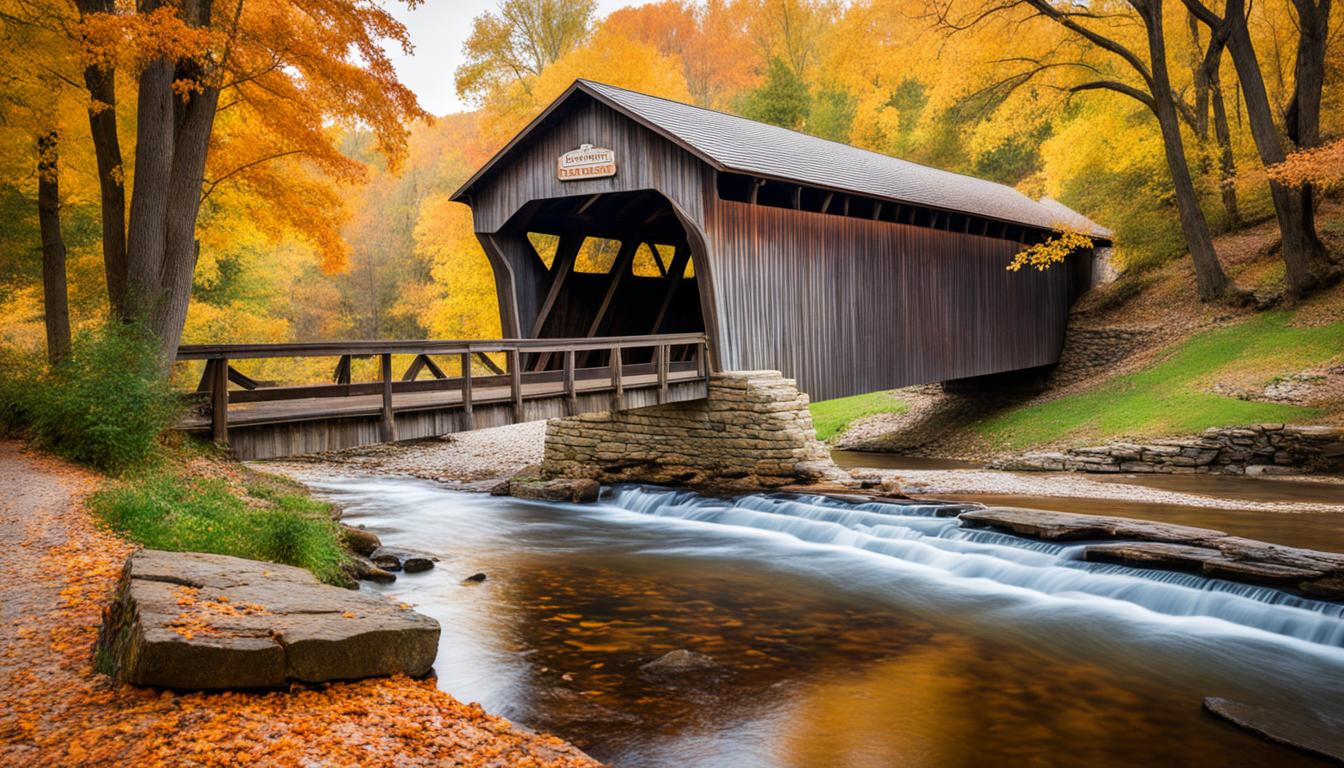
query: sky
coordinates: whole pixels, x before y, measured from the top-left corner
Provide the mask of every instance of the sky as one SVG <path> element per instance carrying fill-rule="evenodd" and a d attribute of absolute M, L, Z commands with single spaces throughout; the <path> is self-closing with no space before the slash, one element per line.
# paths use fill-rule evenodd
<path fill-rule="evenodd" d="M 398 49 L 389 51 L 401 81 L 416 93 L 423 108 L 436 116 L 465 110 L 470 107 L 458 99 L 454 86 L 454 72 L 463 60 L 462 47 L 470 33 L 472 21 L 477 15 L 497 8 L 497 0 L 427 0 L 412 10 L 396 0 L 385 0 L 385 5 L 408 29 L 414 48 L 414 55 L 406 56 Z M 644 4 L 650 0 L 598 0 L 597 16 L 602 17 L 621 7 Z"/>

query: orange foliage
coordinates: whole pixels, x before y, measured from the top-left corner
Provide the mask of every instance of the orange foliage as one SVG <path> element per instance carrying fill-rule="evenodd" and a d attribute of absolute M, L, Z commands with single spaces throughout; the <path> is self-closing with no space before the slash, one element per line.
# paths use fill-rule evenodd
<path fill-rule="evenodd" d="M 1316 148 L 1294 152 L 1283 162 L 1267 169 L 1270 178 L 1288 185 L 1314 184 L 1326 188 L 1334 187 L 1344 184 L 1344 139 L 1339 139 L 1331 143 Z"/>
<path fill-rule="evenodd" d="M 554 737 L 525 734 L 474 704 L 462 704 L 425 681 L 397 677 L 264 693 L 179 693 L 117 685 L 93 669 L 91 654 L 103 604 L 115 586 L 130 545 L 95 526 L 84 510 L 51 503 L 38 514 L 14 515 L 12 506 L 0 510 L 0 539 L 11 553 L 0 562 L 0 594 L 9 618 L 0 629 L 0 763 L 66 766 L 395 765 L 418 766 L 591 766 L 597 764 Z M 24 461 L 23 471 L 35 487 L 61 483 L 82 494 L 96 479 L 59 461 L 16 457 L 12 444 L 4 447 L 6 461 Z M 202 611 L 182 625 L 183 634 L 208 626 L 208 614 L 250 610 L 188 592 L 180 600 L 189 611 Z"/>

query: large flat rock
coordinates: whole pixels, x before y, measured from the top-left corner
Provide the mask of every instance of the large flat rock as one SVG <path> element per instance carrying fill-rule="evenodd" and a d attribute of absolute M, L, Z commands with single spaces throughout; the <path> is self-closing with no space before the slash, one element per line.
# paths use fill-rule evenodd
<path fill-rule="evenodd" d="M 1293 747 L 1344 765 L 1344 735 L 1310 716 L 1298 716 L 1294 714 L 1215 697 L 1208 697 L 1203 703 L 1206 710 L 1212 714 L 1271 741 Z"/>
<path fill-rule="evenodd" d="M 280 687 L 292 682 L 319 682 L 395 674 L 424 675 L 431 670 L 441 629 L 436 621 L 378 596 L 321 584 L 308 570 L 220 555 L 139 550 L 128 558 L 114 601 L 106 614 L 99 641 L 100 664 L 120 679 L 134 684 L 187 689 L 212 689 Z"/>
<path fill-rule="evenodd" d="M 959 519 L 975 526 L 996 528 L 1039 539 L 1053 541 L 1100 539 L 1135 539 L 1197 545 L 1216 539 L 1226 538 L 1228 534 L 1217 530 L 1117 517 L 1080 514 L 1011 507 L 990 507 L 962 513 Z"/>
<path fill-rule="evenodd" d="M 972 527 L 986 527 L 1049 541 L 1102 541 L 1085 545 L 1083 559 L 1152 568 L 1196 571 L 1213 578 L 1277 587 L 1314 598 L 1344 601 L 1344 555 L 1283 546 L 1232 536 L 1216 530 L 1126 518 L 1004 507 L 992 507 L 964 512 L 957 518 Z"/>

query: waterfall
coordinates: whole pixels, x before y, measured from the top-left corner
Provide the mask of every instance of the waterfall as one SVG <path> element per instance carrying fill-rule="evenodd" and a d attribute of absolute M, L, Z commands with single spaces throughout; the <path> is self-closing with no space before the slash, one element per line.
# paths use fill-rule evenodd
<path fill-rule="evenodd" d="M 1081 561 L 1082 545 L 1034 541 L 1004 533 L 962 527 L 956 517 L 938 516 L 948 505 L 929 504 L 847 503 L 819 496 L 781 495 L 752 495 L 729 499 L 704 498 L 689 492 L 641 486 L 618 486 L 604 495 L 604 503 L 633 513 L 782 535 L 800 543 L 830 547 L 888 558 L 891 565 L 924 571 L 941 579 L 965 581 L 981 580 L 1045 595 L 1080 598 L 1128 604 L 1162 616 L 1207 618 L 1326 646 L 1344 647 L 1344 605 L 1304 598 L 1276 589 L 1209 578 L 1194 574 Z"/>

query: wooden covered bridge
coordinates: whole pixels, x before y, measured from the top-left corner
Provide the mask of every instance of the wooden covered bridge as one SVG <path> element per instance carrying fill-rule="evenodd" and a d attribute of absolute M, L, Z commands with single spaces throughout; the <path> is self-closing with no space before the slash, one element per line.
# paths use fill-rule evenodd
<path fill-rule="evenodd" d="M 452 196 L 472 207 L 476 232 L 494 271 L 505 340 L 183 346 L 180 360 L 207 360 L 200 387 L 205 405 L 183 427 L 229 441 L 243 459 L 282 456 L 581 412 L 704 398 L 707 374 L 716 370 L 780 369 L 816 399 L 1035 368 L 1057 362 L 1070 305 L 1090 285 L 1093 253 L 1081 251 L 1047 272 L 1008 272 L 1005 267 L 1020 249 L 1066 227 L 1090 233 L 1098 247 L 1109 246 L 1111 233 L 1052 200 L 1036 201 L 1004 185 L 935 169 L 761 123 L 580 79 L 534 120 Z M 331 384 L 265 387 L 238 372 L 230 360 L 321 355 L 338 361 Z M 372 356 L 380 360 L 378 380 L 352 383 L 350 359 Z M 393 369 L 394 354 L 411 361 L 399 377 Z"/>

